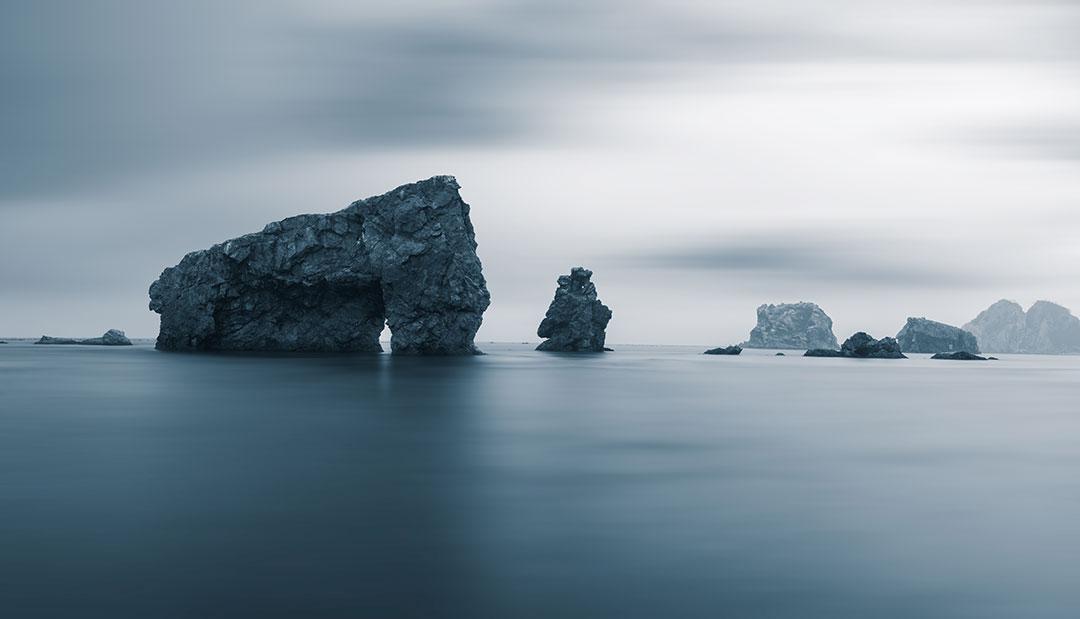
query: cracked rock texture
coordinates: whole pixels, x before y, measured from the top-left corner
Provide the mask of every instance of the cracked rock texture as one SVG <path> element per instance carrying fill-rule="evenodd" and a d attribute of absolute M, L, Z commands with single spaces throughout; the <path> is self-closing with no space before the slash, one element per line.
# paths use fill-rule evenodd
<path fill-rule="evenodd" d="M 612 316 L 611 309 L 598 300 L 595 286 L 591 281 L 592 271 L 581 267 L 574 267 L 569 275 L 560 276 L 554 298 L 537 331 L 539 337 L 548 338 L 536 348 L 541 351 L 584 352 L 605 352 L 605 329 Z"/>
<path fill-rule="evenodd" d="M 971 353 L 980 353 L 975 335 L 957 327 L 923 318 L 909 318 L 905 325 L 897 335 L 897 339 L 903 352 L 918 353 L 944 353 L 961 351 Z"/>
<path fill-rule="evenodd" d="M 116 329 L 109 329 L 103 336 L 96 338 L 77 339 L 43 336 L 35 343 L 45 345 L 93 345 L 116 346 L 129 346 L 133 344 L 126 336 L 124 332 Z"/>
<path fill-rule="evenodd" d="M 815 357 L 875 358 L 884 359 L 905 359 L 897 340 L 891 337 L 887 337 L 877 340 L 864 332 L 857 332 L 843 343 L 839 351 L 831 349 L 816 349 L 808 350 L 804 356 Z"/>
<path fill-rule="evenodd" d="M 748 348 L 795 349 L 835 349 L 839 347 L 832 330 L 833 324 L 831 319 L 817 304 L 806 302 L 789 304 L 762 305 L 757 308 L 757 324 L 750 333 L 750 339 L 743 345 Z"/>
<path fill-rule="evenodd" d="M 260 232 L 246 235 L 185 256 L 177 266 L 166 269 L 150 288 L 150 309 L 162 315 L 156 347 L 162 350 L 381 351 L 379 337 L 386 323 L 391 328 L 391 350 L 396 354 L 475 354 L 474 337 L 490 300 L 479 260 L 468 206 L 459 195 L 457 182 L 452 176 L 438 176 L 359 201 L 336 213 L 300 215 L 269 224 Z"/>

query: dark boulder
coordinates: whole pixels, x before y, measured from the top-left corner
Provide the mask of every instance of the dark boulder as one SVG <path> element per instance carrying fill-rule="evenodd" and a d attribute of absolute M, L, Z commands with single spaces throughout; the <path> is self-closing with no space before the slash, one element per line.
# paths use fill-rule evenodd
<path fill-rule="evenodd" d="M 832 320 L 817 304 L 806 302 L 789 304 L 770 304 L 762 305 L 757 308 L 757 323 L 750 333 L 750 339 L 742 345 L 749 348 L 811 349 L 824 348 L 836 349 L 838 345 L 832 330 Z"/>
<path fill-rule="evenodd" d="M 560 276 L 554 298 L 537 331 L 539 337 L 546 338 L 536 349 L 540 351 L 559 352 L 605 352 L 606 327 L 612 316 L 612 311 L 598 299 L 595 286 L 591 281 L 592 271 L 581 267 L 574 267 L 569 275 Z"/>
<path fill-rule="evenodd" d="M 946 360 L 977 361 L 985 361 L 989 359 L 966 351 L 956 351 L 958 352 L 944 353 L 938 353 L 932 356 L 931 359 Z"/>
<path fill-rule="evenodd" d="M 897 340 L 903 352 L 918 353 L 930 353 L 963 351 L 971 353 L 979 353 L 978 343 L 975 335 L 960 328 L 923 318 L 908 318 L 906 324 L 897 335 Z"/>
<path fill-rule="evenodd" d="M 133 344 L 126 336 L 124 332 L 116 329 L 109 329 L 103 336 L 95 338 L 78 339 L 43 336 L 35 343 L 42 345 L 91 345 L 114 346 L 129 346 Z"/>
<path fill-rule="evenodd" d="M 392 334 L 391 347 L 394 354 L 475 354 L 474 337 L 489 301 L 467 205 L 461 198 L 455 178 L 439 176 L 359 201 L 333 214 L 295 216 L 267 225 L 265 229 L 186 255 L 177 266 L 166 269 L 150 288 L 150 309 L 162 315 L 157 349 L 173 350 L 380 351 L 379 336 L 388 323 Z"/>
<path fill-rule="evenodd" d="M 886 337 L 878 340 L 863 332 L 858 332 L 846 340 L 839 351 L 827 349 L 812 349 L 807 351 L 804 356 L 813 357 L 873 358 L 880 359 L 903 359 L 907 357 L 901 353 L 899 344 L 894 338 Z"/>
<path fill-rule="evenodd" d="M 739 346 L 733 345 L 731 346 L 714 348 L 706 351 L 702 354 L 709 355 L 739 355 L 744 350 Z"/>

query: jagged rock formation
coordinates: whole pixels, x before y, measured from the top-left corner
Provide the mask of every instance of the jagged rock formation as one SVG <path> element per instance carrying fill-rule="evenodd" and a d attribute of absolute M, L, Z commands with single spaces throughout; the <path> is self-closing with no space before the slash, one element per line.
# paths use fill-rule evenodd
<path fill-rule="evenodd" d="M 864 332 L 858 332 L 846 340 L 839 351 L 830 349 L 810 349 L 803 356 L 814 357 L 876 358 L 881 359 L 902 359 L 907 358 L 901 351 L 898 343 L 894 338 L 888 337 L 877 340 Z"/>
<path fill-rule="evenodd" d="M 964 325 L 963 329 L 973 333 L 976 337 L 982 351 L 1001 352 L 1019 352 L 1026 327 L 1026 317 L 1023 308 L 1017 303 L 1006 300 L 1000 300 L 982 312 L 974 319 Z"/>
<path fill-rule="evenodd" d="M 584 352 L 596 352 L 605 351 L 605 329 L 612 316 L 611 309 L 598 300 L 595 286 L 591 281 L 592 271 L 581 267 L 574 267 L 569 275 L 560 276 L 554 298 L 537 331 L 539 337 L 548 338 L 536 348 L 541 351 Z"/>
<path fill-rule="evenodd" d="M 832 329 L 832 320 L 817 304 L 806 302 L 792 304 L 762 305 L 757 308 L 757 325 L 752 329 L 749 340 L 742 345 L 749 348 L 816 349 L 838 349 L 838 344 Z"/>
<path fill-rule="evenodd" d="M 1001 300 L 991 306 L 963 327 L 976 336 L 982 351 L 1005 353 L 1061 354 L 1080 353 L 1080 319 L 1072 315 L 1067 308 L 1047 301 L 1036 301 L 1025 314 L 1021 306 L 1011 301 Z"/>
<path fill-rule="evenodd" d="M 96 338 L 77 339 L 52 337 L 43 335 L 35 344 L 46 345 L 93 345 L 116 346 L 129 346 L 133 344 L 126 336 L 124 332 L 116 329 L 109 329 L 103 336 Z"/>
<path fill-rule="evenodd" d="M 720 347 L 707 350 L 702 354 L 709 355 L 739 355 L 743 350 L 743 348 L 737 345 L 732 345 L 734 346 Z"/>
<path fill-rule="evenodd" d="M 267 225 L 264 229 L 187 255 L 176 267 L 167 268 L 150 288 L 150 309 L 162 315 L 157 349 L 172 350 L 382 351 L 378 337 L 387 323 L 392 331 L 391 348 L 395 354 L 476 354 L 473 339 L 490 299 L 481 270 L 468 206 L 460 197 L 456 180 L 450 176 L 440 176 L 394 189 L 386 194 L 361 200 L 334 214 L 300 215 Z"/>
<path fill-rule="evenodd" d="M 956 327 L 924 318 L 908 318 L 905 325 L 897 335 L 897 340 L 903 352 L 916 353 L 933 353 L 962 351 L 972 353 L 979 353 L 977 338 L 971 333 Z"/>
<path fill-rule="evenodd" d="M 938 353 L 932 356 L 931 359 L 944 360 L 980 361 L 985 361 L 989 359 L 966 351 L 956 351 L 958 352 L 944 353 Z"/>

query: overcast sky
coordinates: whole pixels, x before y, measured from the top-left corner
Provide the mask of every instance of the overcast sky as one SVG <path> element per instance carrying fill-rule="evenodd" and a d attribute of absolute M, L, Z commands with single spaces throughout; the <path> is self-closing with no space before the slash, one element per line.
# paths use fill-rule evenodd
<path fill-rule="evenodd" d="M 155 337 L 158 317 L 147 309 L 147 288 L 161 270 L 193 251 L 296 213 L 337 211 L 349 202 L 437 174 L 455 174 L 470 205 L 492 300 L 478 340 L 532 341 L 560 274 L 579 264 L 592 268 L 600 296 L 615 311 L 608 338 L 611 343 L 729 344 L 746 339 L 761 302 L 816 301 L 833 317 L 841 340 L 856 330 L 893 335 L 910 315 L 961 324 L 1002 296 L 1027 304 L 1045 297 L 1080 311 L 1080 3 L 1063 0 L 810 0 L 698 1 L 559 0 L 350 2 L 346 0 L 0 1 L 0 336 L 91 336 L 118 327 L 137 337 Z"/>

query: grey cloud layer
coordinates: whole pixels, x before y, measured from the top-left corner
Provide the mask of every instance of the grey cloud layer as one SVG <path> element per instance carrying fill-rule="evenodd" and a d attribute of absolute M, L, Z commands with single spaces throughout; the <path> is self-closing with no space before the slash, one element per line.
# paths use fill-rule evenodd
<path fill-rule="evenodd" d="M 930 37 L 908 42 L 904 32 L 887 26 L 893 3 L 829 1 L 813 8 L 801 4 L 520 1 L 391 12 L 377 8 L 337 17 L 331 4 L 265 1 L 175 3 L 129 0 L 89 2 L 39 1 L 7 4 L 0 25 L 0 123 L 0 198 L 65 192 L 153 169 L 256 158 L 277 152 L 337 148 L 349 150 L 481 144 L 512 140 L 538 141 L 555 135 L 574 95 L 604 83 L 641 80 L 660 81 L 682 71 L 722 70 L 723 64 L 889 59 L 911 61 L 997 57 L 1036 60 L 1074 59 L 1076 50 L 1073 37 L 1042 32 L 1037 45 L 1019 45 L 1015 37 L 996 40 Z M 1023 9 L 1029 21 L 1055 30 L 1075 21 L 1078 12 L 1050 3 L 1043 14 Z M 932 16 L 939 9 L 979 10 L 966 2 L 911 4 Z M 822 15 L 875 26 L 873 31 L 838 27 Z"/>

